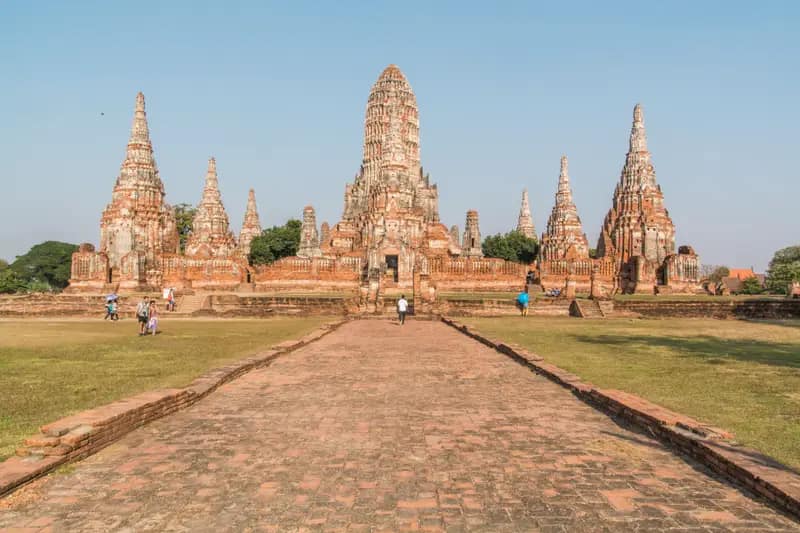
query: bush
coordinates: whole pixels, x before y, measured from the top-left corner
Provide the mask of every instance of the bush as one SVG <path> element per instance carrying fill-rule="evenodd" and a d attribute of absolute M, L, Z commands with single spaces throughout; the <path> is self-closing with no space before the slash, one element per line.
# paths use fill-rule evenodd
<path fill-rule="evenodd" d="M 293 256 L 298 252 L 300 240 L 302 223 L 298 220 L 294 219 L 290 219 L 284 226 L 277 226 L 264 230 L 261 235 L 257 236 L 252 240 L 249 258 L 250 263 L 254 265 L 271 263 L 281 258 Z"/>
<path fill-rule="evenodd" d="M 34 246 L 25 254 L 17 257 L 15 261 L 8 267 L 26 284 L 36 282 L 40 288 L 44 284 L 56 289 L 64 289 L 69 283 L 72 254 L 78 249 L 78 245 L 55 241 L 47 241 Z"/>
<path fill-rule="evenodd" d="M 755 277 L 750 277 L 742 280 L 741 285 L 738 291 L 739 294 L 745 294 L 752 295 L 761 294 L 763 291 L 760 281 Z"/>
<path fill-rule="evenodd" d="M 487 237 L 482 244 L 482 250 L 485 257 L 494 258 L 499 258 L 511 261 L 525 264 L 529 264 L 535 260 L 537 256 L 539 248 L 538 241 L 534 238 L 530 238 L 517 231 L 511 231 L 504 235 L 500 234 Z"/>
<path fill-rule="evenodd" d="M 800 281 L 800 246 L 790 246 L 777 251 L 770 262 L 767 274 L 766 286 L 772 292 L 780 294 L 785 294 L 792 281 Z"/>

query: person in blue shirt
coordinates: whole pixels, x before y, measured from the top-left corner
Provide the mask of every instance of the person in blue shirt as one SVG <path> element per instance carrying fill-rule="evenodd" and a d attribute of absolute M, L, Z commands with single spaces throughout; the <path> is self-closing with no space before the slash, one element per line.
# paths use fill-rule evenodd
<path fill-rule="evenodd" d="M 521 314 L 524 317 L 528 315 L 529 300 L 529 296 L 526 291 L 522 291 L 517 297 L 516 301 L 519 308 L 520 308 Z"/>

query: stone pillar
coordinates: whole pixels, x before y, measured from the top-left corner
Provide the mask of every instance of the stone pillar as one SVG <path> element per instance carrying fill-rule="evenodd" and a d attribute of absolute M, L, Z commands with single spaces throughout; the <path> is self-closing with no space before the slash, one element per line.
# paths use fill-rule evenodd
<path fill-rule="evenodd" d="M 321 256 L 321 251 L 319 241 L 319 236 L 316 224 L 316 217 L 314 208 L 311 206 L 305 206 L 303 213 L 303 218 L 301 230 L 301 238 L 297 255 L 299 257 L 316 257 Z"/>
<path fill-rule="evenodd" d="M 483 257 L 481 237 L 479 227 L 478 212 L 475 210 L 469 210 L 467 213 L 462 245 L 462 256 L 469 257 Z"/>

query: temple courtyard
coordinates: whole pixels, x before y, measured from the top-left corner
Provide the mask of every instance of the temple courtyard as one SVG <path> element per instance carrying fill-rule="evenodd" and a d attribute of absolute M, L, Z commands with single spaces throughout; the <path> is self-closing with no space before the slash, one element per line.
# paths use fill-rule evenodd
<path fill-rule="evenodd" d="M 0 500 L 0 529 L 75 531 L 304 530 L 647 531 L 670 529 L 700 531 L 795 531 L 797 523 L 719 478 L 702 465 L 678 455 L 649 436 L 620 425 L 555 384 L 438 321 L 410 320 L 404 327 L 385 320 L 357 320 L 223 386 L 197 404 L 137 429 L 89 458 L 66 466 Z M 800 331 L 796 322 L 765 323 L 700 320 L 589 320 L 509 317 L 501 319 L 470 319 L 481 331 L 524 345 L 553 362 L 601 385 L 621 388 L 731 430 L 740 438 L 790 463 L 797 464 L 797 396 Z M 0 405 L 3 424 L 16 413 L 48 408 L 47 420 L 150 387 L 184 384 L 206 369 L 246 355 L 283 338 L 305 334 L 325 318 L 267 320 L 164 320 L 164 333 L 153 338 L 136 338 L 130 319 L 114 325 L 82 321 L 6 321 L 0 327 L 16 335 L 2 335 L 2 378 Z M 83 405 L 67 405 L 76 390 L 87 400 Z M 106 382 L 132 381 L 129 389 Z M 110 390 L 86 392 L 90 385 Z"/>

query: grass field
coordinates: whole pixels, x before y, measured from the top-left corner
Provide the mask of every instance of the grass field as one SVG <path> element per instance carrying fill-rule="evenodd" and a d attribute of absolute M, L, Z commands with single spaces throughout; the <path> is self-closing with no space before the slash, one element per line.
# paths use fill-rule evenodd
<path fill-rule="evenodd" d="M 689 319 L 639 320 L 629 319 L 585 320 L 563 317 L 515 318 L 472 318 L 462 320 L 485 334 L 524 346 L 552 363 L 576 374 L 600 387 L 625 390 L 669 408 L 733 432 L 737 440 L 800 469 L 800 321 L 745 322 L 736 320 Z"/>
<path fill-rule="evenodd" d="M 331 319 L 323 317 L 279 318 L 263 320 L 173 320 L 161 318 L 162 333 L 155 336 L 138 337 L 135 320 L 125 320 L 115 323 L 98 320 L 53 321 L 49 320 L 0 321 L 0 460 L 11 455 L 24 438 L 34 434 L 39 426 L 75 412 L 101 405 L 143 391 L 164 387 L 184 386 L 207 370 L 258 352 L 286 339 L 298 338 Z"/>

